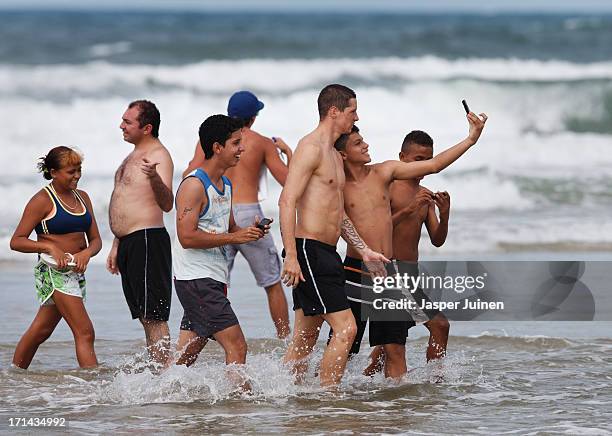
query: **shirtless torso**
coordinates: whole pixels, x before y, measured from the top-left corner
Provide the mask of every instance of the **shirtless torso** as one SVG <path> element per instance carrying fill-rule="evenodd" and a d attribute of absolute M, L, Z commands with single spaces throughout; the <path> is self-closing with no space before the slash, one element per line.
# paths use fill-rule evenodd
<path fill-rule="evenodd" d="M 341 157 L 335 149 L 325 145 L 322 138 L 313 133 L 305 137 L 301 143 L 304 151 L 311 155 L 315 164 L 312 175 L 301 196 L 296 203 L 297 221 L 295 232 L 295 237 L 313 239 L 335 246 L 340 236 L 342 219 L 344 211 L 343 202 L 343 191 L 345 183 L 345 177 Z"/>
<path fill-rule="evenodd" d="M 363 179 L 347 181 L 344 190 L 344 204 L 346 212 L 365 243 L 373 250 L 381 253 L 389 259 L 393 256 L 392 234 L 393 228 L 391 217 L 389 182 L 381 172 L 380 164 L 363 166 Z M 352 246 L 348 246 L 347 255 L 354 258 L 360 258 L 359 254 Z"/>
<path fill-rule="evenodd" d="M 334 248 L 342 232 L 350 226 L 354 234 L 358 238 L 351 224 L 346 224 L 342 192 L 345 182 L 342 158 L 332 145 L 341 134 L 349 131 L 358 119 L 356 111 L 357 105 L 353 94 L 353 98 L 347 98 L 349 105 L 341 110 L 334 106 L 325 111 L 319 107 L 322 118 L 317 128 L 300 140 L 290 165 L 288 177 L 279 201 L 281 230 L 286 254 L 282 276 L 285 283 L 294 287 L 295 326 L 293 339 L 284 360 L 292 365 L 298 380 L 302 378 L 306 369 L 305 359 L 311 352 L 318 337 L 323 319 L 329 324 L 335 333 L 330 340 L 320 365 L 321 386 L 338 385 L 344 371 L 349 349 L 355 334 L 355 321 L 345 295 L 342 264 Z M 339 85 L 331 85 L 322 91 L 323 96 L 328 88 L 337 87 L 353 92 Z M 297 244 L 300 240 L 300 252 L 298 257 Z"/>
<path fill-rule="evenodd" d="M 394 215 L 402 212 L 411 207 L 410 213 L 403 214 L 402 218 L 397 220 L 393 229 L 393 245 L 396 259 L 407 261 L 417 261 L 419 256 L 418 247 L 421 236 L 423 222 L 426 224 L 431 234 L 438 225 L 438 219 L 435 212 L 435 206 L 429 203 L 421 204 L 414 204 L 418 194 L 425 195 L 431 194 L 431 192 L 414 181 L 410 180 L 407 181 L 396 181 L 391 186 L 391 211 Z"/>
<path fill-rule="evenodd" d="M 114 181 L 115 183 L 109 207 L 109 218 L 111 230 L 115 236 L 119 238 L 140 229 L 148 228 L 163 227 L 163 211 L 156 199 L 156 192 L 150 178 L 142 169 L 145 160 L 151 163 L 158 163 L 156 169 L 165 185 L 171 188 L 171 183 L 173 168 L 172 162 L 169 152 L 158 140 L 153 140 L 147 148 L 136 147 L 124 160 L 116 172 Z"/>

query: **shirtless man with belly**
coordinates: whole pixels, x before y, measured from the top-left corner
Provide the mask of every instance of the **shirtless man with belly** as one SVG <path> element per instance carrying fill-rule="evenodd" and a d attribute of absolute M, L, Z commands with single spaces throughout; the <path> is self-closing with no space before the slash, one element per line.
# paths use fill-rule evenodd
<path fill-rule="evenodd" d="M 115 174 L 115 182 L 109 208 L 110 226 L 115 238 L 107 260 L 107 269 L 114 274 L 121 273 L 123 291 L 133 319 L 139 319 L 144 328 L 149 355 L 157 363 L 166 366 L 169 360 L 170 338 L 167 322 L 169 317 L 172 288 L 171 279 L 171 247 L 169 235 L 164 227 L 163 212 L 169 212 L 173 206 L 172 182 L 173 164 L 169 152 L 158 139 L 160 115 L 154 104 L 144 100 L 131 102 L 122 118 L 120 127 L 125 141 L 134 144 L 134 149 L 124 160 Z"/>

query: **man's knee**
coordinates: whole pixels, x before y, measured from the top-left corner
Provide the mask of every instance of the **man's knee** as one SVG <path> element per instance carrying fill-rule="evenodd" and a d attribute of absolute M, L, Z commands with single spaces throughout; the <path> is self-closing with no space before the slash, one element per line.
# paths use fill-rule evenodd
<path fill-rule="evenodd" d="M 296 329 L 294 335 L 294 341 L 297 341 L 305 343 L 316 342 L 320 334 L 321 327 L 315 327 L 317 328 L 300 329 Z"/>
<path fill-rule="evenodd" d="M 90 343 L 93 343 L 95 340 L 95 332 L 92 324 L 81 326 L 74 330 L 74 334 L 76 339 Z"/>
<path fill-rule="evenodd" d="M 139 319 L 144 328 L 149 331 L 153 331 L 161 329 L 167 329 L 167 321 L 158 320 L 152 319 L 148 319 L 141 317 Z"/>
<path fill-rule="evenodd" d="M 428 322 L 428 326 L 429 330 L 433 333 L 448 334 L 450 330 L 450 323 L 448 319 L 443 314 L 438 314 L 432 319 Z"/>
<path fill-rule="evenodd" d="M 339 324 L 336 329 L 333 330 L 333 337 L 341 341 L 352 345 L 357 333 L 357 329 L 356 322 L 353 316 L 348 317 Z"/>
<path fill-rule="evenodd" d="M 268 295 L 272 295 L 280 293 L 284 294 L 280 281 L 268 286 L 263 287 Z"/>
<path fill-rule="evenodd" d="M 240 339 L 233 342 L 228 345 L 225 350 L 228 359 L 239 363 L 243 363 L 246 361 L 246 357 L 248 350 L 248 345 L 244 339 Z"/>
<path fill-rule="evenodd" d="M 384 357 L 387 362 L 396 362 L 405 360 L 405 346 L 398 344 L 387 344 L 383 346 L 384 352 Z"/>

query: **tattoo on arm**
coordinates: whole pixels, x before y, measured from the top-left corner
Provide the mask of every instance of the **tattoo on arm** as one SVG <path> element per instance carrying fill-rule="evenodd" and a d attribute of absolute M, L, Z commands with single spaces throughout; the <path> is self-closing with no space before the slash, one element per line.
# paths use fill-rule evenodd
<path fill-rule="evenodd" d="M 178 219 L 180 221 L 186 217 L 193 209 L 194 208 L 184 208 L 181 214 Z"/>
<path fill-rule="evenodd" d="M 349 218 L 346 215 L 343 219 L 341 227 L 341 235 L 344 240 L 350 245 L 359 250 L 364 249 L 367 247 L 365 243 L 361 238 L 357 232 L 353 224 Z"/>

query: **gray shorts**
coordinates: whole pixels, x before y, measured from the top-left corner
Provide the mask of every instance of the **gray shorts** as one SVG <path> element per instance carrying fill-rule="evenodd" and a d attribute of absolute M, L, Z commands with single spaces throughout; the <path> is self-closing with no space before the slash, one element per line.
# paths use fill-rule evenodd
<path fill-rule="evenodd" d="M 281 268 L 280 259 L 271 234 L 267 234 L 265 237 L 257 241 L 244 244 L 229 245 L 225 246 L 229 269 L 231 271 L 233 267 L 235 257 L 238 251 L 245 257 L 256 280 L 258 286 L 265 288 L 280 282 L 280 276 Z M 236 224 L 241 227 L 247 227 L 253 225 L 256 215 L 261 219 L 265 217 L 259 203 L 253 203 L 251 204 L 239 204 L 233 205 L 233 213 Z"/>
<path fill-rule="evenodd" d="M 238 320 L 227 297 L 227 288 L 225 284 L 210 278 L 203 278 L 191 280 L 175 280 L 175 287 L 177 295 L 184 310 L 184 315 L 179 329 L 193 331 L 201 338 L 210 338 L 216 333 L 238 324 Z"/>

